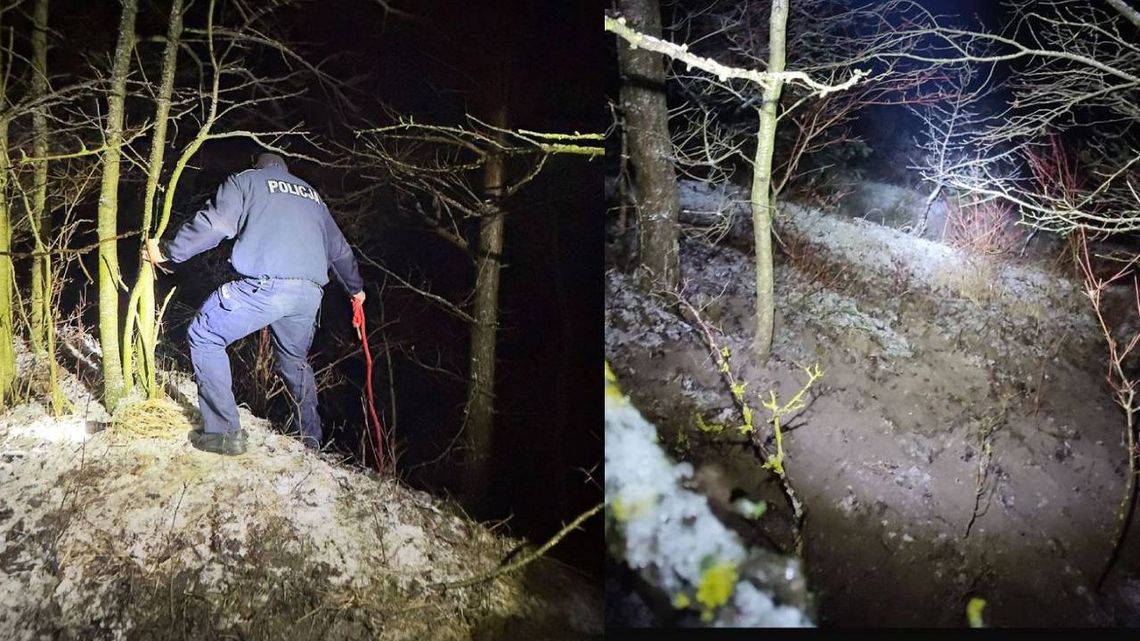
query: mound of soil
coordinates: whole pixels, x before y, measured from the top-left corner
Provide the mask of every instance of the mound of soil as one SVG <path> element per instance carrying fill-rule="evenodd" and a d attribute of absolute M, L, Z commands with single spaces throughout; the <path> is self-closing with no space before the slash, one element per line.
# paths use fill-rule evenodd
<path fill-rule="evenodd" d="M 731 369 L 758 417 L 770 391 L 785 401 L 808 379 L 802 368 L 818 363 L 825 375 L 808 391 L 807 407 L 785 422 L 786 473 L 805 507 L 807 585 L 817 594 L 819 624 L 841 626 L 965 626 L 965 605 L 973 596 L 986 599 L 985 622 L 994 626 L 1103 626 L 1140 624 L 1140 528 L 1135 527 L 1102 590 L 1094 585 L 1111 552 L 1127 468 L 1123 418 L 1104 379 L 1104 341 L 1078 285 L 1041 266 L 978 258 L 877 224 L 789 205 L 782 208 L 777 224 L 784 250 L 776 269 L 776 340 L 768 363 L 757 363 L 748 354 L 753 325 L 754 269 L 744 240 L 709 243 L 707 234 L 692 233 L 681 242 L 683 296 L 697 307 L 719 346 L 728 349 Z M 653 423 L 674 456 L 695 466 L 694 478 L 712 503 L 728 511 L 741 497 L 770 506 L 763 518 L 733 523 L 744 540 L 792 550 L 791 507 L 750 440 L 737 431 L 742 415 L 708 350 L 703 329 L 681 318 L 670 301 L 639 292 L 628 275 L 610 269 L 606 285 L 606 356 L 630 398 Z M 718 197 L 716 191 L 689 186 L 682 190 L 685 210 L 726 212 L 726 207 L 694 198 Z M 745 211 L 736 211 L 722 227 L 750 235 Z M 720 433 L 699 429 L 698 418 L 727 425 Z"/>
<path fill-rule="evenodd" d="M 487 574 L 523 548 L 522 542 L 498 534 L 466 517 L 451 503 L 305 450 L 296 440 L 274 433 L 269 424 L 242 410 L 242 424 L 249 434 L 249 452 L 240 457 L 222 457 L 193 450 L 184 431 L 162 438 L 135 438 L 112 428 L 89 434 L 91 424 L 80 414 L 51 418 L 36 404 L 10 409 L 0 421 L 0 638 L 165 639 L 210 638 L 277 639 L 400 639 L 599 638 L 603 626 L 600 592 L 561 564 L 541 558 L 516 572 L 458 589 L 440 585 Z M 183 380 L 182 389 L 192 399 L 193 387 Z"/>

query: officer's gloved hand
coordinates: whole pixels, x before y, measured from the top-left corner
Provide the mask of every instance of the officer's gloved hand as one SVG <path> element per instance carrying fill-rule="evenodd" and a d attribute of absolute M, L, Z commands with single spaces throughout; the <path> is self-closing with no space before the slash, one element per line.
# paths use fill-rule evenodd
<path fill-rule="evenodd" d="M 351 296 L 354 305 L 357 304 L 357 300 L 361 305 L 365 300 L 366 296 L 364 290 L 363 290 Z"/>

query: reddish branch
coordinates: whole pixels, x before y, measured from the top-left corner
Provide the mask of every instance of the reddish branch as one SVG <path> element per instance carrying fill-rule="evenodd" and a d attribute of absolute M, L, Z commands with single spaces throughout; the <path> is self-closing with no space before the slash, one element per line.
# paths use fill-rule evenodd
<path fill-rule="evenodd" d="M 1118 557 L 1127 533 L 1135 506 L 1137 462 L 1135 423 L 1137 408 L 1137 381 L 1124 366 L 1125 361 L 1140 342 L 1140 331 L 1136 332 L 1123 347 L 1116 339 L 1104 312 L 1104 293 L 1111 284 L 1131 276 L 1136 309 L 1140 314 L 1140 285 L 1134 267 L 1140 256 L 1135 257 L 1107 279 L 1097 275 L 1092 262 L 1084 229 L 1078 229 L 1079 245 L 1078 262 L 1084 277 L 1086 291 L 1107 344 L 1108 358 L 1106 378 L 1113 391 L 1115 400 L 1125 413 L 1125 429 L 1128 463 L 1128 472 L 1123 496 L 1118 510 L 1117 531 L 1109 557 L 1096 583 L 1099 590 Z"/>
<path fill-rule="evenodd" d="M 1070 155 L 1066 151 L 1057 134 L 1053 134 L 1047 137 L 1047 142 L 1042 146 L 1025 146 L 1025 157 L 1038 188 L 1047 200 L 1057 203 L 1068 203 L 1072 205 L 1079 202 L 1081 182 L 1078 177 L 1078 169 Z"/>
<path fill-rule="evenodd" d="M 958 205 L 951 202 L 947 203 L 946 238 L 951 244 L 974 254 L 985 256 L 998 256 L 1010 254 L 1016 245 L 1016 239 L 1012 227 L 1013 215 L 1012 206 L 996 199 L 969 204 Z"/>

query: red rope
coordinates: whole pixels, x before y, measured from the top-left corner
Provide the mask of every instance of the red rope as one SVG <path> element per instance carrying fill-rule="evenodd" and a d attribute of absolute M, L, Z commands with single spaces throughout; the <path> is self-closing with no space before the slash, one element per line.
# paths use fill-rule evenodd
<path fill-rule="evenodd" d="M 383 446 L 383 429 L 374 406 L 374 397 L 372 381 L 372 373 L 373 365 L 370 353 L 365 325 L 365 319 L 362 300 L 353 297 L 353 324 L 362 342 L 366 365 L 366 392 L 369 416 L 374 430 L 377 468 L 379 472 L 384 472 L 385 460 Z"/>

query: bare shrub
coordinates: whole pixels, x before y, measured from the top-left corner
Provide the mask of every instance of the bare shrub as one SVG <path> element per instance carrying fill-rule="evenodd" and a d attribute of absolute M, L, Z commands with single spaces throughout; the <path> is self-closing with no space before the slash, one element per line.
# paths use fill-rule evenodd
<path fill-rule="evenodd" d="M 950 245 L 977 256 L 988 257 L 1002 257 L 1012 255 L 1017 247 L 1020 235 L 1014 226 L 1015 219 L 1012 205 L 1006 202 L 997 200 L 984 200 L 966 204 L 949 202 L 944 232 L 944 237 Z"/>

